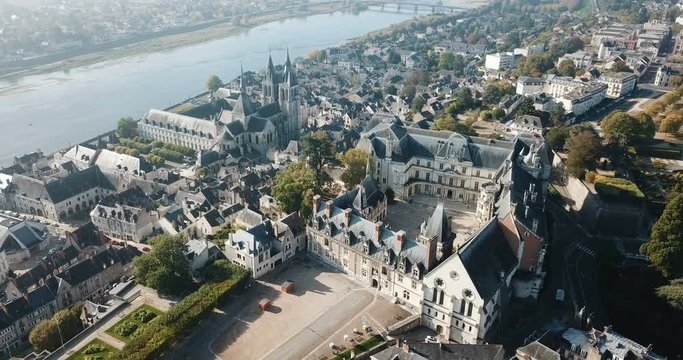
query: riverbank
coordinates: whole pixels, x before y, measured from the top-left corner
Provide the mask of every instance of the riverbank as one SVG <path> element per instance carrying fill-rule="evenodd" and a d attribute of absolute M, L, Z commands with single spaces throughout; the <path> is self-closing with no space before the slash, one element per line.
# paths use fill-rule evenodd
<path fill-rule="evenodd" d="M 240 16 L 239 25 L 235 24 L 234 18 L 224 19 L 224 22 L 198 30 L 184 32 L 138 41 L 127 45 L 117 46 L 77 56 L 28 69 L 24 69 L 0 75 L 0 80 L 11 80 L 26 76 L 61 71 L 67 72 L 71 69 L 91 65 L 102 62 L 120 59 L 126 57 L 166 51 L 186 46 L 223 38 L 232 35 L 247 31 L 257 26 L 272 22 L 323 14 L 328 14 L 340 11 L 351 11 L 350 6 L 337 2 L 312 3 L 304 10 L 293 8 Z M 11 92 L 18 89 L 5 89 Z"/>

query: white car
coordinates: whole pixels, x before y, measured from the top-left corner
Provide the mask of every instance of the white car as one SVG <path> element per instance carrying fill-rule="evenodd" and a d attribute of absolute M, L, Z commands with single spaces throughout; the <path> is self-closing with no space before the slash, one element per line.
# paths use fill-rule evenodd
<path fill-rule="evenodd" d="M 424 341 L 426 343 L 439 343 L 438 339 L 434 336 L 427 336 Z"/>

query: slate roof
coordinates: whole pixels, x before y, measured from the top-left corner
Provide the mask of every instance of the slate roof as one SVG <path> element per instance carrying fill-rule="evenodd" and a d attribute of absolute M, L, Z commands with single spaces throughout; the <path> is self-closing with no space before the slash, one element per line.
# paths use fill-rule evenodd
<path fill-rule="evenodd" d="M 294 237 L 297 237 L 305 232 L 305 221 L 300 217 L 298 212 L 294 212 L 279 220 L 281 222 L 288 226 Z"/>
<path fill-rule="evenodd" d="M 409 342 L 410 348 L 416 353 L 430 360 L 503 360 L 505 357 L 505 352 L 502 345 L 495 345 L 497 344 L 487 345 L 457 344 L 438 344 L 418 342 Z"/>
<path fill-rule="evenodd" d="M 459 250 L 458 255 L 474 284 L 478 292 L 483 299 L 488 300 L 495 294 L 498 289 L 504 285 L 505 280 L 518 264 L 517 258 L 510 248 L 506 240 L 503 232 L 497 218 L 494 217 L 477 232 L 473 236 L 470 241 Z"/>
<path fill-rule="evenodd" d="M 206 219 L 206 220 L 208 224 L 212 227 L 222 226 L 225 222 L 225 220 L 217 210 L 213 209 L 202 216 Z"/>
<path fill-rule="evenodd" d="M 125 154 L 121 154 L 110 150 L 103 149 L 98 153 L 94 164 L 105 170 L 121 170 L 132 173 L 140 174 L 140 171 L 148 172 L 153 170 L 151 165 L 148 162 L 141 158 Z"/>
<path fill-rule="evenodd" d="M 76 173 L 72 174 L 60 179 L 45 184 L 45 189 L 51 201 L 56 204 L 94 188 L 101 188 L 111 190 L 115 190 L 115 188 L 109 180 L 104 175 L 98 166 L 93 166 Z"/>
<path fill-rule="evenodd" d="M 165 111 L 152 109 L 144 116 L 142 121 L 148 123 L 155 122 L 164 126 L 168 125 L 172 128 L 176 126 L 182 129 L 187 129 L 189 132 L 193 130 L 198 133 L 211 134 L 215 136 L 218 134 L 216 123 L 213 121 L 201 119 Z"/>
<path fill-rule="evenodd" d="M 517 352 L 531 357 L 531 359 L 538 360 L 561 360 L 560 354 L 537 341 L 534 341 L 522 347 L 518 348 Z"/>

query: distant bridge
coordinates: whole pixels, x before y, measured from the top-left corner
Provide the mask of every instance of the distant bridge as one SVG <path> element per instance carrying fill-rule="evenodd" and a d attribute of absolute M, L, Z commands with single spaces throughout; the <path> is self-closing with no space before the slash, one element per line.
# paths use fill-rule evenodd
<path fill-rule="evenodd" d="M 437 1 L 433 3 L 425 2 L 418 2 L 414 0 L 357 0 L 358 3 L 362 3 L 366 5 L 371 5 L 380 6 L 383 11 L 386 5 L 395 6 L 398 12 L 404 9 L 413 9 L 416 13 L 420 10 L 431 10 L 432 13 L 441 12 L 451 12 L 467 10 L 468 8 L 459 6 L 445 5 L 440 1 Z"/>

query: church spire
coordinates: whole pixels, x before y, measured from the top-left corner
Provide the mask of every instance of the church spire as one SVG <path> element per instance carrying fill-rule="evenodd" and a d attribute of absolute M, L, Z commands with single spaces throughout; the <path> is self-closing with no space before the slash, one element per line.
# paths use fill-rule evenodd
<path fill-rule="evenodd" d="M 243 66 L 242 61 L 240 64 L 240 71 L 241 69 L 240 78 L 240 90 L 241 92 L 245 92 L 246 91 L 245 84 Z"/>

